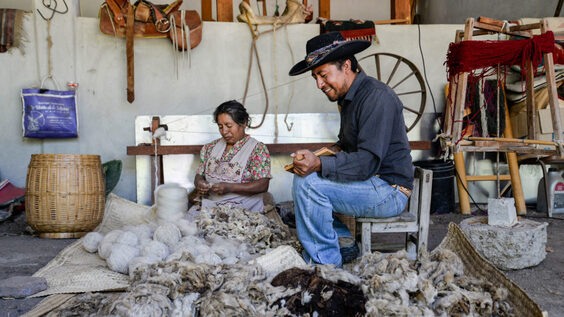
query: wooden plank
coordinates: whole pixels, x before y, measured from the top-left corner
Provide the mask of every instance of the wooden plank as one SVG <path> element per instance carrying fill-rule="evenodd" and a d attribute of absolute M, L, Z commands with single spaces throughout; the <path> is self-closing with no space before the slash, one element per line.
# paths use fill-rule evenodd
<path fill-rule="evenodd" d="M 420 250 L 423 246 L 427 247 L 428 235 L 429 231 L 430 213 L 430 208 L 431 202 L 433 171 L 421 169 L 421 174 L 420 191 L 419 214 L 418 220 L 419 224 L 419 228 L 417 240 L 417 250 Z"/>
<path fill-rule="evenodd" d="M 465 102 L 466 98 L 467 82 L 468 72 L 464 72 L 457 75 L 456 84 L 456 95 L 454 107 L 454 118 L 452 139 L 454 143 L 461 138 L 462 128 L 462 120 L 464 112 Z M 472 40 L 472 33 L 474 22 L 474 18 L 468 18 L 466 22 L 464 34 L 464 40 Z M 455 145 L 455 147 L 454 152 L 458 151 L 457 150 Z"/>
<path fill-rule="evenodd" d="M 523 154 L 548 155 L 557 155 L 557 151 L 554 149 L 540 149 L 529 147 L 508 147 L 506 148 L 502 146 L 496 147 L 484 147 L 468 146 L 464 146 L 460 148 L 460 152 L 513 152 Z"/>
<path fill-rule="evenodd" d="M 528 32 L 516 31 L 511 31 L 510 27 L 506 30 L 503 30 L 503 32 L 501 27 L 484 23 L 479 22 L 475 21 L 477 22 L 474 22 L 474 27 L 480 29 L 490 31 L 492 32 L 505 34 L 523 37 L 531 37 L 531 36 Z"/>
<path fill-rule="evenodd" d="M 417 222 L 394 222 L 390 223 L 370 223 L 371 232 L 376 233 L 395 233 L 414 232 L 418 232 L 418 226 Z M 364 225 L 369 223 L 363 223 Z"/>
<path fill-rule="evenodd" d="M 526 103 L 527 117 L 528 139 L 534 140 L 536 137 L 536 133 L 537 129 L 536 125 L 537 121 L 536 117 L 537 113 L 535 104 L 534 91 L 534 72 L 531 61 L 528 61 L 526 67 Z"/>
<path fill-rule="evenodd" d="M 467 175 L 466 177 L 467 181 L 497 181 L 497 175 Z M 507 174 L 503 174 L 505 175 L 499 175 L 499 180 L 505 181 L 510 180 L 511 180 L 511 175 Z"/>
<path fill-rule="evenodd" d="M 330 147 L 335 143 L 288 143 L 286 144 L 266 144 L 267 147 L 270 153 L 292 153 L 301 149 L 307 149 L 314 151 L 324 147 Z M 157 153 L 160 155 L 185 154 L 199 154 L 201 149 L 202 145 L 163 145 L 157 146 Z M 150 144 L 141 144 L 137 146 L 127 146 L 127 155 L 154 155 L 154 146 Z M 430 141 L 409 141 L 411 150 L 430 150 Z"/>
<path fill-rule="evenodd" d="M 205 21 L 213 21 L 212 12 L 212 0 L 201 0 L 202 20 Z"/>
<path fill-rule="evenodd" d="M 459 197 L 459 202 L 462 214 L 470 214 L 471 210 L 470 207 L 469 196 L 467 192 L 468 188 L 468 182 L 467 184 L 465 165 L 462 151 L 453 153 L 456 172 L 459 177 L 456 177 Z M 468 148 L 466 147 L 461 147 L 460 150 Z"/>
<path fill-rule="evenodd" d="M 320 0 L 318 1 L 319 7 L 319 17 L 330 19 L 330 0 Z"/>
<path fill-rule="evenodd" d="M 403 19 L 408 20 L 402 24 L 411 24 L 412 1 L 410 0 L 391 0 L 391 19 Z"/>
<path fill-rule="evenodd" d="M 233 1 L 231 0 L 216 0 L 217 20 L 219 22 L 234 22 L 233 15 Z"/>
<path fill-rule="evenodd" d="M 555 81 L 553 53 L 547 53 L 543 55 L 544 57 L 545 68 L 546 70 L 547 86 L 549 98 L 549 103 L 552 117 L 552 121 L 554 134 L 554 140 L 558 141 L 562 140 L 562 132 L 560 114 L 560 110 L 556 85 Z M 541 22 L 541 32 L 544 33 L 547 31 L 547 21 L 543 19 Z"/>
<path fill-rule="evenodd" d="M 367 254 L 371 252 L 371 233 L 370 229 L 371 225 L 370 223 L 362 223 L 361 230 L 361 255 Z"/>
<path fill-rule="evenodd" d="M 515 201 L 516 212 L 521 215 L 526 214 L 526 207 L 524 195 L 520 176 L 519 171 L 519 166 L 516 153 L 512 152 L 507 152 L 506 157 L 510 173 L 511 187 L 512 185 L 514 199 Z M 509 110 L 506 102 L 504 102 L 505 116 L 505 120 L 506 124 L 504 132 L 504 137 L 509 139 L 513 138 L 512 130 L 511 121 L 509 114 Z M 505 91 L 503 91 L 504 95 L 505 98 Z"/>

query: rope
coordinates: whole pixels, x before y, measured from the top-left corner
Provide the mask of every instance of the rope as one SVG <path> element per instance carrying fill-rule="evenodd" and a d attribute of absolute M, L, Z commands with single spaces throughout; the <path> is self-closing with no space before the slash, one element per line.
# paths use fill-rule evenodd
<path fill-rule="evenodd" d="M 52 65 L 52 47 L 53 45 L 52 38 L 50 30 L 51 24 L 51 19 L 47 20 L 47 34 L 46 41 L 47 39 L 48 57 L 48 76 L 51 77 L 53 76 L 52 71 L 53 66 Z"/>
<path fill-rule="evenodd" d="M 278 26 L 277 23 L 273 24 L 273 28 L 269 30 L 261 32 L 258 32 L 258 26 L 257 28 L 257 32 L 253 29 L 253 25 L 251 24 L 249 16 L 247 11 L 245 11 L 246 21 L 252 35 L 251 52 L 249 60 L 249 64 L 246 81 L 242 104 L 245 105 L 249 85 L 250 81 L 250 76 L 252 65 L 252 57 L 253 51 L 256 56 L 257 60 L 257 64 L 259 68 L 259 72 L 265 96 L 265 107 L 261 121 L 257 126 L 249 126 L 249 128 L 257 128 L 261 127 L 265 120 L 269 105 L 267 89 L 265 84 L 264 77 L 261 66 L 257 48 L 256 47 L 256 42 L 260 36 L 273 32 L 281 28 L 285 28 L 289 23 L 285 22 Z M 290 16 L 287 21 L 291 21 L 297 13 L 299 9 L 296 9 Z M 276 105 L 276 116 L 278 113 L 278 105 Z M 275 127 L 276 130 L 275 135 L 277 135 L 277 124 Z M 286 123 L 287 127 L 289 125 Z M 293 60 L 293 53 L 292 58 Z M 276 71 L 275 74 L 276 77 Z M 275 92 L 276 95 L 276 89 Z M 292 94 L 293 97 L 293 91 Z"/>

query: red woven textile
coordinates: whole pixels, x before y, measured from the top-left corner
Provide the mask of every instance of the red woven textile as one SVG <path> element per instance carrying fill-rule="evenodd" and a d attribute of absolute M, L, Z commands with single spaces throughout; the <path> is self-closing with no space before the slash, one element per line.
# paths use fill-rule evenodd
<path fill-rule="evenodd" d="M 526 68 L 526 61 L 532 61 L 534 70 L 540 64 L 544 53 L 552 53 L 554 50 L 554 37 L 553 32 L 549 31 L 545 33 L 530 39 L 495 41 L 476 41 L 472 40 L 459 42 L 450 44 L 446 62 L 449 80 L 455 75 L 462 72 L 469 72 L 473 70 L 490 67 L 498 64 L 507 66 L 514 65 L 520 65 L 523 75 Z"/>

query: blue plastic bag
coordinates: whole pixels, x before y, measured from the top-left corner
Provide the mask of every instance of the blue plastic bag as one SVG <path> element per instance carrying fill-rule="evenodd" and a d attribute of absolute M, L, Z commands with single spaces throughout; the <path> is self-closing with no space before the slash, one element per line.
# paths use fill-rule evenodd
<path fill-rule="evenodd" d="M 23 89 L 21 94 L 23 109 L 22 122 L 23 136 L 31 138 L 72 138 L 78 136 L 78 119 L 76 103 L 76 91 L 66 91 L 43 89 Z"/>

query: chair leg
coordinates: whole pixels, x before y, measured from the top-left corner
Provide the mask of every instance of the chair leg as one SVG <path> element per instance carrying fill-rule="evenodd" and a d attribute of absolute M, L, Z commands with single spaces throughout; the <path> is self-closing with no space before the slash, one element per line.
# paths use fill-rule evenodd
<path fill-rule="evenodd" d="M 408 259 L 411 260 L 416 260 L 417 258 L 417 254 L 418 252 L 417 247 L 419 239 L 420 231 L 416 233 L 413 233 L 415 242 L 411 240 L 410 233 L 406 233 L 406 250 L 408 255 Z"/>
<path fill-rule="evenodd" d="M 361 244 L 361 255 L 363 255 L 367 254 L 371 252 L 371 224 L 369 223 L 364 222 L 363 224 L 362 222 Z"/>

